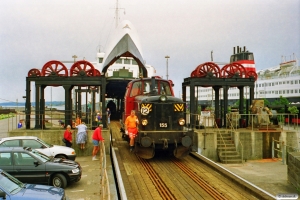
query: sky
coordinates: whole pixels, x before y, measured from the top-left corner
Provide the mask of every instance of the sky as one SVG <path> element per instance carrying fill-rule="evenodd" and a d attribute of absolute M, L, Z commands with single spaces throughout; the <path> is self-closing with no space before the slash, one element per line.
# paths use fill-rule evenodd
<path fill-rule="evenodd" d="M 300 0 L 287 0 L 283 1 L 273 0 L 187 0 L 165 0 L 161 1 L 145 0 L 119 0 L 119 20 L 130 20 L 137 31 L 142 48 L 143 57 L 146 63 L 155 67 L 157 74 L 166 78 L 166 55 L 171 56 L 168 60 L 168 77 L 175 83 L 174 92 L 177 97 L 182 94 L 182 83 L 199 64 L 211 61 L 211 50 L 215 62 L 228 62 L 235 46 L 246 46 L 247 50 L 253 52 L 257 70 L 277 66 L 282 60 L 282 56 L 287 60 L 291 59 L 293 54 L 300 60 Z M 68 61 L 73 61 L 72 55 L 76 55 L 79 60 L 96 61 L 96 54 L 99 49 L 103 51 L 108 43 L 108 38 L 115 26 L 115 16 L 116 0 L 18 0 L 0 0 L 0 57 L 1 69 L 0 102 L 25 102 L 22 97 L 26 95 L 26 78 L 29 70 L 34 68 L 42 69 L 44 64 L 51 60 Z M 64 101 L 64 93 L 62 87 L 47 87 L 45 94 L 46 101 Z M 32 97 L 35 91 L 33 86 L 31 92 Z"/>

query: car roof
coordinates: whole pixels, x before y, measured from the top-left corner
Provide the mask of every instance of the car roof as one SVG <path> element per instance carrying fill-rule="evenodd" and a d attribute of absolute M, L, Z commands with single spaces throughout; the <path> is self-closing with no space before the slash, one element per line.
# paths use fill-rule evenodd
<path fill-rule="evenodd" d="M 0 138 L 0 141 L 14 140 L 17 139 L 38 139 L 38 137 L 34 136 L 15 136 L 13 137 L 8 137 Z"/>
<path fill-rule="evenodd" d="M 0 152 L 4 152 L 19 151 L 29 151 L 32 149 L 28 147 L 0 147 Z"/>

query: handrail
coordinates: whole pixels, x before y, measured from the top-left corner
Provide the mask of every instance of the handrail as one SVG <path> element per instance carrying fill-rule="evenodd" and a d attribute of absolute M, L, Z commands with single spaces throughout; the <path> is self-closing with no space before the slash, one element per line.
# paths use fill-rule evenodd
<path fill-rule="evenodd" d="M 226 114 L 226 116 L 228 120 L 231 125 L 230 128 L 231 126 L 231 134 L 237 130 L 235 129 L 234 128 L 234 127 L 228 114 Z M 244 163 L 243 154 L 243 148 L 244 148 L 242 143 L 240 139 L 238 139 L 239 142 L 241 146 L 241 155 L 242 163 Z M 236 115 L 236 117 L 235 115 L 236 119 L 239 119 L 239 116 Z"/>
<path fill-rule="evenodd" d="M 101 193 L 101 199 L 105 199 L 110 200 L 110 194 L 109 181 L 107 173 L 106 164 L 106 160 L 105 145 L 103 141 L 101 142 L 100 143 L 100 163 L 101 161 L 100 168 L 100 175 Z"/>
<path fill-rule="evenodd" d="M 284 141 L 279 141 L 274 139 L 274 137 L 272 137 L 272 159 L 276 158 L 275 157 L 274 153 L 275 151 L 283 153 L 282 154 L 282 162 L 285 166 L 286 164 L 287 156 L 288 152 L 286 147 L 292 148 L 294 151 L 299 152 L 300 152 L 300 148 L 296 148 L 289 145 L 284 144 Z M 280 145 L 281 145 L 281 151 L 280 148 L 276 148 L 275 146 L 275 142 Z"/>

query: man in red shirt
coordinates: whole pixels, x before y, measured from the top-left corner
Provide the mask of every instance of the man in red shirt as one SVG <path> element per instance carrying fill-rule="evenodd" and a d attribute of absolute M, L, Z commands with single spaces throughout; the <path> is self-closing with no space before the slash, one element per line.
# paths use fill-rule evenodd
<path fill-rule="evenodd" d="M 100 140 L 102 143 L 104 140 L 102 136 L 102 126 L 104 125 L 100 124 L 99 125 L 94 131 L 92 137 L 93 146 L 93 150 L 92 154 L 93 156 L 92 160 L 94 161 L 95 160 L 99 160 L 96 157 L 97 154 L 99 150 L 99 144 Z"/>
<path fill-rule="evenodd" d="M 138 117 L 135 115 L 135 111 L 133 110 L 132 109 L 130 116 L 127 117 L 125 121 L 125 132 L 128 136 L 129 133 L 130 143 L 130 152 L 134 151 L 133 150 L 134 144 L 134 139 L 138 133 L 138 127 L 137 127 L 139 123 Z"/>

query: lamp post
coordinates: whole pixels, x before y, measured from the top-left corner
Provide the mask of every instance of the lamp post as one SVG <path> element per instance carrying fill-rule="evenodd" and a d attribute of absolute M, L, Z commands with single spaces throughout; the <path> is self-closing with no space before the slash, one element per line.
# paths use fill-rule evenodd
<path fill-rule="evenodd" d="M 166 61 L 166 75 L 168 81 L 168 59 L 171 57 L 167 55 L 166 57 L 165 55 Z"/>

